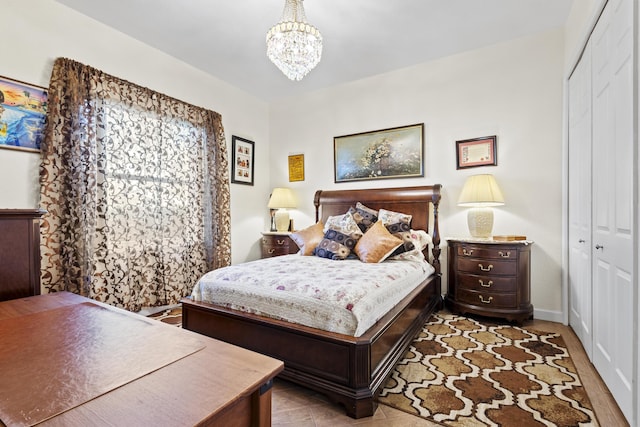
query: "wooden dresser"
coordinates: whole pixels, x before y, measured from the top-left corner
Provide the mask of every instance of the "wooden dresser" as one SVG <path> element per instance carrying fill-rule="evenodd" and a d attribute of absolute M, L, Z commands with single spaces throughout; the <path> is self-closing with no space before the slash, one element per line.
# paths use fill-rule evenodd
<path fill-rule="evenodd" d="M 448 288 L 445 300 L 448 308 L 453 312 L 461 314 L 472 314 L 502 318 L 520 323 L 533 317 L 533 307 L 530 301 L 530 257 L 531 241 L 520 241 L 500 242 L 489 240 L 448 239 Z"/>
<path fill-rule="evenodd" d="M 286 232 L 263 232 L 262 235 L 261 248 L 262 258 L 272 257 L 297 253 L 299 249 L 297 245 L 289 236 L 290 233 Z"/>
<path fill-rule="evenodd" d="M 283 362 L 251 351 L 67 292 L 57 292 L 42 295 L 0 302 L 0 369 L 3 375 L 0 390 L 0 425 L 79 426 L 209 426 L 271 427 L 273 378 L 284 369 Z"/>
<path fill-rule="evenodd" d="M 40 218 L 46 211 L 30 209 L 0 209 L 0 301 L 36 295 L 40 295 Z"/>

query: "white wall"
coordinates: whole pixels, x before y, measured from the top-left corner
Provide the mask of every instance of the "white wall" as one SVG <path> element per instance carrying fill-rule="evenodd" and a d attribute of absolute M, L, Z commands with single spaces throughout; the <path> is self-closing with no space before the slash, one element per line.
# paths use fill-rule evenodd
<path fill-rule="evenodd" d="M 255 141 L 256 159 L 269 157 L 268 130 L 268 105 L 262 101 L 165 54 L 51 0 L 34 0 L 28 1 L 0 0 L 3 32 L 9 37 L 3 47 L 3 59 L 0 63 L 0 75 L 47 87 L 54 59 L 58 57 L 68 57 L 119 77 L 196 105 L 221 113 L 229 148 L 233 134 Z M 232 240 L 233 263 L 258 258 L 260 231 L 264 229 L 263 213 L 269 193 L 269 165 L 264 162 L 257 162 L 255 172 L 255 187 L 231 184 Z M 0 149 L 0 208 L 33 208 L 38 206 L 38 180 L 39 154 Z"/>
<path fill-rule="evenodd" d="M 524 234 L 535 241 L 532 251 L 532 301 L 537 319 L 561 320 L 562 119 L 563 115 L 562 86 L 564 51 L 562 29 L 503 43 L 278 102 L 271 105 L 270 136 L 272 148 L 270 157 L 272 186 L 288 186 L 296 192 L 302 205 L 291 214 L 298 229 L 314 222 L 313 195 L 317 189 L 394 187 L 438 183 L 443 184 L 443 199 L 441 205 L 441 232 L 443 236 L 467 236 L 466 210 L 455 205 L 465 177 L 479 173 L 493 173 L 502 188 L 506 201 L 505 207 L 496 208 L 494 234 Z M 333 177 L 333 137 L 341 135 L 412 124 L 425 123 L 425 177 L 335 184 Z M 456 170 L 455 141 L 497 134 L 498 140 L 498 166 Z M 305 182 L 288 183 L 287 154 L 305 153 Z"/>
<path fill-rule="evenodd" d="M 573 1 L 569 16 L 565 25 L 565 71 L 570 72 L 576 64 L 580 56 L 588 38 L 592 27 L 595 23 L 599 14 L 607 0 L 582 0 L 578 1 Z"/>

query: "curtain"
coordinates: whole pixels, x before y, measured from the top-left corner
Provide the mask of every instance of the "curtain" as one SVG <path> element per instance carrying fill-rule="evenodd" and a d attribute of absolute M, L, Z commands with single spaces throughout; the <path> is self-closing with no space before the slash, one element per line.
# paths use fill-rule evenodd
<path fill-rule="evenodd" d="M 191 105 L 112 76 L 69 59 L 59 57 L 54 64 L 49 88 L 47 125 L 43 144 L 40 183 L 41 207 L 47 211 L 41 226 L 42 283 L 47 292 L 69 291 L 133 311 L 145 306 L 172 304 L 189 294 L 197 278 L 207 271 L 230 264 L 230 200 L 227 149 L 221 117 L 218 113 Z"/>

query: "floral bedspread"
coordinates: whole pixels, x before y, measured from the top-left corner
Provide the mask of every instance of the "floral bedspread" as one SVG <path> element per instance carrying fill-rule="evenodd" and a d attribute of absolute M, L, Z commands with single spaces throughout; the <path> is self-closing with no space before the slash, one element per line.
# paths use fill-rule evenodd
<path fill-rule="evenodd" d="M 208 272 L 198 281 L 192 293 L 193 300 L 207 302 L 242 311 L 266 316 L 333 332 L 359 337 L 434 271 L 433 267 L 425 261 L 391 260 L 377 264 L 351 260 L 336 261 L 312 256 L 301 256 L 296 254 L 263 259 L 222 268 Z"/>

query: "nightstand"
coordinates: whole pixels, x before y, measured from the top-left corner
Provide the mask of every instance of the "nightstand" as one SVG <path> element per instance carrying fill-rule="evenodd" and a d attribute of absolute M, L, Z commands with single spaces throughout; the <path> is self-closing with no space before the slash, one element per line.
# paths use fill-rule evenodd
<path fill-rule="evenodd" d="M 520 323 L 533 317 L 533 307 L 530 301 L 530 249 L 533 241 L 500 241 L 473 239 L 453 239 L 448 240 L 448 287 L 445 303 L 452 312 L 463 314 L 467 313 L 491 317 L 498 317 Z"/>
<path fill-rule="evenodd" d="M 265 258 L 297 253 L 299 249 L 297 245 L 289 236 L 290 233 L 286 232 L 262 232 L 263 235 L 261 244 L 262 252 L 262 258 Z"/>

